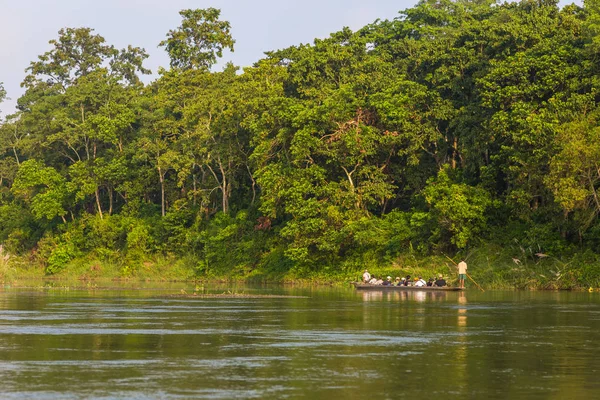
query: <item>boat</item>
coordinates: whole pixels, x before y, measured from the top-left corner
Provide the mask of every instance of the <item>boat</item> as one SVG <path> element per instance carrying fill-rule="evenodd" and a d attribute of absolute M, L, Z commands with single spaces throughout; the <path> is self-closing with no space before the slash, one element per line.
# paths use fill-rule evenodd
<path fill-rule="evenodd" d="M 357 282 L 352 283 L 357 290 L 374 291 L 429 291 L 436 292 L 459 291 L 464 291 L 466 288 L 444 286 L 446 287 L 424 286 L 419 287 L 415 286 L 404 286 L 382 285 L 376 285 L 365 283 Z"/>

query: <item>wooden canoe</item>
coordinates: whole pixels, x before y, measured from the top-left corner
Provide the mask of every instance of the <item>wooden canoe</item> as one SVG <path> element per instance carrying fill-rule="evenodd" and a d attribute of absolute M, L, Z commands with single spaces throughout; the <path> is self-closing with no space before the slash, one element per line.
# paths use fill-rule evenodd
<path fill-rule="evenodd" d="M 444 286 L 446 287 L 424 286 L 420 287 L 412 286 L 403 286 L 381 285 L 375 285 L 357 282 L 353 282 L 353 284 L 357 290 L 378 291 L 431 291 L 435 292 L 458 291 L 464 291 L 465 288 L 456 287 L 452 287 Z"/>

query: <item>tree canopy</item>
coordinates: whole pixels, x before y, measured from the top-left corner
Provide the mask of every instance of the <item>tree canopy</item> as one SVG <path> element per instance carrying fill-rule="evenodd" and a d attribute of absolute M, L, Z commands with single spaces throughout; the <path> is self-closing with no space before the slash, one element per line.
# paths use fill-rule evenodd
<path fill-rule="evenodd" d="M 233 270 L 273 265 L 300 271 L 358 267 L 367 257 L 383 264 L 406 252 L 434 253 L 463 251 L 489 242 L 505 246 L 515 242 L 549 255 L 596 251 L 600 238 L 600 177 L 598 47 L 600 31 L 597 1 L 560 8 L 556 0 L 528 0 L 506 3 L 483 0 L 423 0 L 392 19 L 381 19 L 354 32 L 346 28 L 314 42 L 268 52 L 264 58 L 242 70 L 228 63 L 221 71 L 210 71 L 226 49 L 233 50 L 231 27 L 217 9 L 181 10 L 182 23 L 159 44 L 170 54 L 170 67 L 151 83 L 143 84 L 145 50 L 131 46 L 119 51 L 89 28 L 61 28 L 50 50 L 31 63 L 23 82 L 26 92 L 18 101 L 18 113 L 0 125 L 0 222 L 0 242 L 16 253 L 43 247 L 47 261 L 93 253 L 115 258 L 120 254 L 174 254 L 195 258 L 199 274 L 218 268 Z M 58 271 L 61 264 L 57 261 L 48 271 Z M 0 84 L 0 101 L 6 95 Z"/>

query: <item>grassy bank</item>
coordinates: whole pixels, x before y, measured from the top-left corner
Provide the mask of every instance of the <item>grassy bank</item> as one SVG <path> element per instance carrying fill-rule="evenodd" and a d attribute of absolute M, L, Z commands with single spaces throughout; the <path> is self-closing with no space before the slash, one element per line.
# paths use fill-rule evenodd
<path fill-rule="evenodd" d="M 160 256 L 115 258 L 108 260 L 88 256 L 72 260 L 59 272 L 48 275 L 44 265 L 27 257 L 11 257 L 0 262 L 0 280 L 8 282 L 20 279 L 46 279 L 91 281 L 98 280 L 136 280 L 162 282 L 175 281 L 203 281 L 345 285 L 350 282 L 360 280 L 364 268 L 368 268 L 371 274 L 377 277 L 423 276 L 424 280 L 442 273 L 451 285 L 457 285 L 457 273 L 453 262 L 445 255 L 418 256 L 413 254 L 404 254 L 387 264 L 379 265 L 362 264 L 351 267 L 320 267 L 314 269 L 282 268 L 282 263 L 268 264 L 256 268 L 238 267 L 231 269 L 208 268 L 193 257 Z M 506 249 L 489 245 L 470 252 L 466 257 L 471 278 L 486 289 L 562 290 L 600 288 L 600 261 L 597 255 L 591 252 L 574 254 L 565 260 L 542 254 L 522 254 L 520 258 L 513 255 Z M 467 280 L 467 286 L 475 287 L 474 282 Z M 456 262 L 460 259 L 460 255 L 455 255 Z"/>

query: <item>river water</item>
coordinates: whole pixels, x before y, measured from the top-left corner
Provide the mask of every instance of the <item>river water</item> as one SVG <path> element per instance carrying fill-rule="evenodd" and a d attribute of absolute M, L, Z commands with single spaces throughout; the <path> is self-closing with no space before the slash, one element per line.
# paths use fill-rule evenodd
<path fill-rule="evenodd" d="M 0 291 L 0 376 L 1 398 L 55 399 L 98 398 L 172 398 L 251 399 L 255 398 L 362 399 L 425 398 L 555 399 L 598 398 L 600 394 L 600 293 L 562 292 L 362 293 L 346 288 L 235 287 L 211 289 L 217 293 L 228 291 L 250 294 L 282 294 L 303 297 L 285 298 L 169 298 L 164 295 L 181 292 L 181 288 L 128 290 L 22 289 L 6 288 Z"/>

